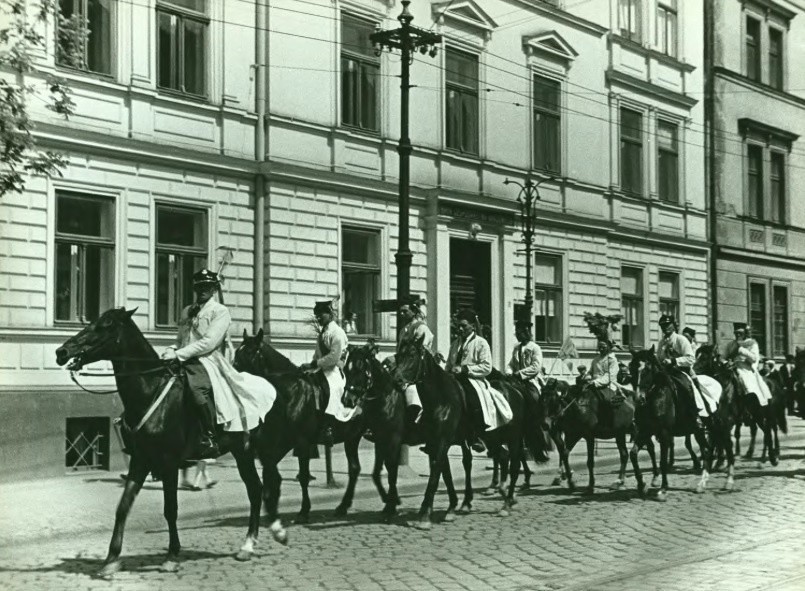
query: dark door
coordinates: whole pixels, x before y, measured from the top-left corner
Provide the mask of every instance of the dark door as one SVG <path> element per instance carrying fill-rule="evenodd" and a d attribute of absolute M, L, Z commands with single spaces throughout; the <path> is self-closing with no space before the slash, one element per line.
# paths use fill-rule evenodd
<path fill-rule="evenodd" d="M 483 336 L 491 343 L 492 314 L 491 307 L 491 245 L 488 243 L 456 238 L 450 238 L 450 294 L 451 314 L 466 306 L 475 310 L 483 327 Z"/>

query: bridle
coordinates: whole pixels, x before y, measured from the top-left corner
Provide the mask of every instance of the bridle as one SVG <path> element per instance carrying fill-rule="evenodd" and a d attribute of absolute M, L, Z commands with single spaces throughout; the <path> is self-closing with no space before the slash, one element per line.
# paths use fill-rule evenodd
<path fill-rule="evenodd" d="M 173 370 L 170 364 L 165 364 L 151 369 L 121 372 L 96 372 L 82 371 L 83 364 L 81 362 L 81 357 L 87 353 L 83 350 L 72 358 L 78 361 L 78 366 L 69 370 L 71 379 L 79 388 L 88 393 L 95 395 L 111 395 L 119 392 L 119 389 L 107 390 L 91 390 L 79 383 L 76 376 L 89 377 L 128 377 L 153 374 L 168 371 L 172 377 L 178 375 Z M 153 361 L 153 359 L 137 358 L 116 358 L 115 361 L 134 362 L 142 362 Z"/>

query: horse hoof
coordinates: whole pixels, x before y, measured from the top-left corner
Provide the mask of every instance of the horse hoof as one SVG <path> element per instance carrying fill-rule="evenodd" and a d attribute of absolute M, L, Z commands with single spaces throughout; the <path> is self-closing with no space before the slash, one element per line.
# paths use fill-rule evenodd
<path fill-rule="evenodd" d="M 567 482 L 568 488 L 571 492 L 575 491 L 576 487 L 575 483 L 572 479 Z"/>
<path fill-rule="evenodd" d="M 610 486 L 610 490 L 616 491 L 625 488 L 625 482 L 622 480 L 618 480 Z"/>
<path fill-rule="evenodd" d="M 308 524 L 310 519 L 309 514 L 301 514 L 301 513 L 296 516 L 294 520 L 294 524 Z"/>
<path fill-rule="evenodd" d="M 590 496 L 594 495 L 595 490 L 594 487 L 595 486 L 589 486 L 584 489 L 584 494 L 588 496 Z"/>
<path fill-rule="evenodd" d="M 288 545 L 288 537 L 287 533 L 284 529 L 280 531 L 272 531 L 272 535 L 275 541 L 283 545 Z"/>
<path fill-rule="evenodd" d="M 666 502 L 667 500 L 667 492 L 663 490 L 662 490 L 657 493 L 657 498 L 656 496 L 657 501 L 662 502 Z"/>
<path fill-rule="evenodd" d="M 724 490 L 727 491 L 733 491 L 734 487 L 734 482 L 735 481 L 730 478 L 729 480 L 728 478 L 724 486 Z"/>
<path fill-rule="evenodd" d="M 776 456 L 772 458 L 770 458 L 770 462 L 772 466 L 776 466 L 779 464 L 779 460 Z"/>
<path fill-rule="evenodd" d="M 470 504 L 462 504 L 462 505 L 457 511 L 458 514 L 464 514 L 462 515 L 468 514 L 472 512 L 472 508 Z"/>
<path fill-rule="evenodd" d="M 530 490 L 530 486 L 531 487 L 530 483 L 527 482 L 520 485 L 519 490 L 522 491 Z"/>
<path fill-rule="evenodd" d="M 419 520 L 421 521 L 416 521 L 412 523 L 413 527 L 420 530 L 425 531 L 432 529 L 432 522 L 429 520 Z"/>
<path fill-rule="evenodd" d="M 660 485 L 660 477 L 658 476 L 656 476 L 652 479 L 650 487 L 651 486 L 653 488 L 658 488 Z"/>
<path fill-rule="evenodd" d="M 551 486 L 557 486 L 561 485 L 562 481 L 562 480 L 559 476 L 555 477 L 551 484 L 553 485 Z"/>
<path fill-rule="evenodd" d="M 510 516 L 510 512 L 506 507 L 499 509 L 498 516 L 501 517 L 506 517 Z"/>
<path fill-rule="evenodd" d="M 346 516 L 348 511 L 347 507 L 339 505 L 335 510 L 334 512 L 334 516 L 337 517 L 344 517 Z"/>
<path fill-rule="evenodd" d="M 179 563 L 175 560 L 169 559 L 162 563 L 160 567 L 160 572 L 167 573 L 173 573 L 178 572 L 179 568 Z"/>
<path fill-rule="evenodd" d="M 448 510 L 444 517 L 444 522 L 449 523 L 453 522 L 456 520 L 456 516 L 454 511 L 452 510 Z"/>
<path fill-rule="evenodd" d="M 97 577 L 105 579 L 108 579 L 121 570 L 121 564 L 119 560 L 115 560 L 104 565 L 97 574 Z"/>
<path fill-rule="evenodd" d="M 646 483 L 639 483 L 638 486 L 637 490 L 638 494 L 641 498 L 646 498 L 647 488 L 645 484 Z"/>
<path fill-rule="evenodd" d="M 253 553 L 245 550 L 239 550 L 237 554 L 235 555 L 235 559 L 240 562 L 246 562 L 251 560 Z"/>
<path fill-rule="evenodd" d="M 696 494 L 703 494 L 706 492 L 706 488 L 704 484 L 700 483 L 699 483 L 696 488 Z"/>

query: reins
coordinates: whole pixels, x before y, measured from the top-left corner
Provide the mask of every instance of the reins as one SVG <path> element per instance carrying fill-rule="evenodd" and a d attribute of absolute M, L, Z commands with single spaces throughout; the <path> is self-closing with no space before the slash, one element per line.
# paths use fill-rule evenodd
<path fill-rule="evenodd" d="M 90 372 L 78 370 L 70 370 L 70 378 L 79 388 L 88 393 L 96 395 L 110 395 L 118 392 L 118 389 L 101 391 L 99 390 L 90 390 L 78 382 L 76 375 L 84 377 L 128 377 L 140 375 L 146 375 L 159 372 L 170 371 L 168 366 L 161 365 L 152 369 L 124 372 Z M 151 361 L 147 359 L 133 358 L 122 358 L 117 361 Z"/>

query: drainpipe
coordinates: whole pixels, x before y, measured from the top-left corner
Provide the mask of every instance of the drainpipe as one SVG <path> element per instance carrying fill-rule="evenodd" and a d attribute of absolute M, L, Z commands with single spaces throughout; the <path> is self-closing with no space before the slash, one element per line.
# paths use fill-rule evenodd
<path fill-rule="evenodd" d="M 713 2 L 704 1 L 703 6 L 704 28 L 704 112 L 706 132 L 705 137 L 705 177 L 707 201 L 709 212 L 709 240 L 710 244 L 709 261 L 711 316 L 711 341 L 717 348 L 719 345 L 718 265 L 717 221 L 717 211 L 716 207 L 717 197 L 715 158 L 715 89 L 714 72 L 715 50 L 715 7 Z"/>
<path fill-rule="evenodd" d="M 255 159 L 257 166 L 257 173 L 255 178 L 254 254 L 254 274 L 253 318 L 254 332 L 265 327 L 265 311 L 264 307 L 265 279 L 264 275 L 265 263 L 265 221 L 266 189 L 262 166 L 265 160 L 266 142 L 265 124 L 266 106 L 266 36 L 268 16 L 267 0 L 256 0 L 255 59 L 255 103 L 257 118 L 255 138 Z"/>

